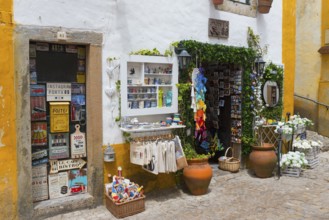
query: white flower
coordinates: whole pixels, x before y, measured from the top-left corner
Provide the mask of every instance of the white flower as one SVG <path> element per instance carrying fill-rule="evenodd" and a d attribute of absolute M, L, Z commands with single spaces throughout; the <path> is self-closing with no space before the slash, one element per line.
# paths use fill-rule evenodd
<path fill-rule="evenodd" d="M 295 167 L 299 168 L 304 166 L 307 165 L 307 161 L 305 158 L 305 154 L 301 152 L 297 151 L 295 152 L 288 152 L 288 153 L 283 155 L 280 164 L 280 166 L 284 168 L 287 167 Z"/>

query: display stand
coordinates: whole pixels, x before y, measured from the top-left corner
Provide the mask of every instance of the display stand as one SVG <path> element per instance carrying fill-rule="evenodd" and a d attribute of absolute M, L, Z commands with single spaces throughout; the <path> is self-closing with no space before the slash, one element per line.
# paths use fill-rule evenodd
<path fill-rule="evenodd" d="M 149 56 L 132 55 L 121 59 L 120 69 L 121 81 L 121 111 L 123 116 L 134 116 L 153 115 L 173 113 L 177 113 L 178 109 L 178 93 L 176 85 L 178 82 L 178 69 L 177 60 L 171 57 Z"/>

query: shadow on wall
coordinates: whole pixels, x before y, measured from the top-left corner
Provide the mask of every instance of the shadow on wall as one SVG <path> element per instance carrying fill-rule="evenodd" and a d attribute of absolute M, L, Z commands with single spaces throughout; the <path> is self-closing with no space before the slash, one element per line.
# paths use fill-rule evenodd
<path fill-rule="evenodd" d="M 294 97 L 294 114 L 298 114 L 302 117 L 305 117 L 311 120 L 315 124 L 307 129 L 318 132 L 318 105 L 308 100 L 304 100 L 304 99 L 298 97 Z"/>
<path fill-rule="evenodd" d="M 108 179 L 108 174 L 117 175 L 117 170 L 118 166 L 122 166 L 122 175 L 126 178 L 131 180 L 131 181 L 136 183 L 143 187 L 143 188 L 146 193 L 154 190 L 168 188 L 176 186 L 175 177 L 175 173 L 163 174 L 155 175 L 143 170 L 141 166 L 130 163 L 130 144 L 118 144 L 116 145 L 110 145 L 114 148 L 115 154 L 115 162 L 104 162 L 104 183 L 112 182 L 112 177 Z M 106 146 L 103 146 L 103 151 L 105 150 Z"/>

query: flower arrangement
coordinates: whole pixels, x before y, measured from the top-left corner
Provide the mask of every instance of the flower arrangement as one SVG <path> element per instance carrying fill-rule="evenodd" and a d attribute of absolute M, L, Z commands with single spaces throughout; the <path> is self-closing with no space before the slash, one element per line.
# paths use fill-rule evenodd
<path fill-rule="evenodd" d="M 310 119 L 306 118 L 301 118 L 300 115 L 292 115 L 294 116 L 290 116 L 290 120 L 286 123 L 288 124 L 296 130 L 300 127 L 306 127 L 312 125 L 313 125 L 313 123 Z"/>
<path fill-rule="evenodd" d="M 306 118 L 302 118 L 298 115 L 294 115 L 292 116 L 291 116 L 289 121 L 285 122 L 278 122 L 275 132 L 278 133 L 278 129 L 281 128 L 284 135 L 291 135 L 295 130 L 295 132 L 299 130 L 297 129 L 304 129 L 308 126 L 313 125 L 313 122 L 310 120 Z M 303 133 L 301 132 L 296 132 L 299 133 Z"/>
<path fill-rule="evenodd" d="M 297 139 L 299 140 L 295 140 L 292 146 L 296 149 L 301 152 L 304 152 L 306 155 L 306 157 L 313 156 L 311 155 L 315 156 L 319 153 L 320 149 L 320 147 L 324 144 L 320 141 L 306 140 L 307 139 L 301 140 Z"/>
<path fill-rule="evenodd" d="M 282 129 L 282 133 L 286 135 L 291 135 L 293 132 L 293 130 L 290 124 L 283 122 L 278 122 L 277 126 L 276 127 L 275 132 L 278 133 L 278 129 L 282 128 L 280 129 Z"/>
<path fill-rule="evenodd" d="M 280 162 L 280 166 L 284 169 L 289 167 L 290 168 L 303 168 L 307 166 L 308 162 L 305 157 L 305 154 L 302 152 L 297 151 L 295 152 L 294 152 L 291 151 L 286 154 L 283 155 Z"/>

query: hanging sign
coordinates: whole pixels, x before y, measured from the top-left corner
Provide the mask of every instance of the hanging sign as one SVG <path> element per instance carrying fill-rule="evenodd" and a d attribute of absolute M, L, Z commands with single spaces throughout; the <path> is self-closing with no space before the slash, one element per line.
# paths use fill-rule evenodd
<path fill-rule="evenodd" d="M 47 101 L 71 101 L 71 83 L 47 83 Z"/>
<path fill-rule="evenodd" d="M 76 124 L 75 127 L 76 131 L 70 135 L 71 137 L 71 157 L 73 158 L 77 158 L 86 157 L 86 147 L 85 134 L 81 132 L 80 131 L 80 125 Z"/>
<path fill-rule="evenodd" d="M 50 165 L 50 173 L 57 173 L 60 171 L 74 169 L 81 169 L 86 163 L 87 162 L 82 159 L 71 159 L 67 160 L 51 160 L 49 161 Z"/>
<path fill-rule="evenodd" d="M 53 133 L 65 132 L 69 132 L 69 102 L 51 102 L 49 103 L 50 107 L 50 132 Z"/>

